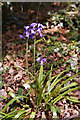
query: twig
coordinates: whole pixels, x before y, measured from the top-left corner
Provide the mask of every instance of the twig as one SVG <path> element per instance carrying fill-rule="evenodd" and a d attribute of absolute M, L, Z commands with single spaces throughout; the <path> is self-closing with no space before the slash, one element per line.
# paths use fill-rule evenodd
<path fill-rule="evenodd" d="M 76 120 L 78 118 L 79 120 L 80 116 L 80 115 L 73 115 L 68 118 L 63 119 L 66 120 L 70 120 L 71 119 Z"/>

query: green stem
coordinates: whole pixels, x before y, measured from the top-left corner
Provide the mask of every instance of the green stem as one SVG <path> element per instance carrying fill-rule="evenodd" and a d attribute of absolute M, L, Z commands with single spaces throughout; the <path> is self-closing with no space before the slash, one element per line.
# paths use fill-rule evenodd
<path fill-rule="evenodd" d="M 27 37 L 26 46 L 26 65 L 28 76 L 28 80 L 29 78 L 28 67 L 28 39 Z"/>
<path fill-rule="evenodd" d="M 35 73 L 35 44 L 36 38 L 34 38 L 34 75 Z"/>

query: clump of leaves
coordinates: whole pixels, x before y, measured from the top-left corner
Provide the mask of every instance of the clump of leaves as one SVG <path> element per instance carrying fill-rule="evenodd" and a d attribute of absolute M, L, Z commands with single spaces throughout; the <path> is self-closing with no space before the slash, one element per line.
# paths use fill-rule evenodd
<path fill-rule="evenodd" d="M 30 89 L 26 95 L 27 96 L 22 95 L 24 96 L 19 95 L 21 96 L 16 96 L 11 92 L 9 92 L 9 94 L 12 98 L 12 100 L 10 100 L 2 110 L 0 113 L 1 119 L 2 120 L 6 119 L 7 118 L 12 118 L 14 120 L 16 118 L 20 118 L 21 116 L 21 119 L 28 115 L 29 115 L 29 118 L 35 118 L 37 112 L 40 111 L 50 110 L 49 109 L 53 112 L 53 118 L 57 118 L 57 112 L 59 112 L 59 109 L 55 107 L 55 104 L 64 97 L 69 100 L 73 102 L 77 102 L 77 103 L 79 102 L 80 104 L 80 101 L 77 100 L 73 98 L 68 96 L 68 93 L 80 88 L 80 85 L 79 87 L 77 82 L 76 84 L 76 81 L 70 84 L 66 84 L 66 83 L 69 83 L 69 80 L 72 79 L 78 75 L 78 73 L 73 76 L 69 77 L 66 75 L 63 74 L 69 71 L 69 69 L 63 71 L 59 74 L 55 75 L 57 76 L 52 76 L 53 66 L 51 66 L 51 70 L 46 73 L 48 74 L 43 75 L 43 65 L 41 65 L 39 74 L 38 78 L 35 74 L 35 76 L 32 75 L 32 73 L 28 72 L 32 77 L 34 79 L 33 83 L 30 83 Z M 14 101 L 18 101 L 16 102 L 21 103 L 21 98 L 26 98 L 26 103 L 27 104 L 23 105 L 22 109 L 18 110 L 15 109 L 15 110 L 8 113 L 6 113 L 4 112 L 8 106 L 10 106 Z M 66 80 L 60 83 L 62 84 L 58 84 L 61 80 L 65 79 Z M 28 106 L 28 99 L 30 102 L 31 105 L 32 103 L 32 108 L 29 104 Z M 5 99 L 7 98 L 2 97 Z M 19 68 L 22 69 L 24 68 Z M 66 85 L 65 87 L 65 83 Z"/>

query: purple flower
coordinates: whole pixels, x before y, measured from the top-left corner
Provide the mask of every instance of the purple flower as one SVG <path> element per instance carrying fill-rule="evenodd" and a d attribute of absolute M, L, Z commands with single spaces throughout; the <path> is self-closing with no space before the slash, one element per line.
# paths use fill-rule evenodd
<path fill-rule="evenodd" d="M 17 17 L 13 17 L 13 19 L 18 20 L 18 18 Z"/>
<path fill-rule="evenodd" d="M 29 40 L 29 32 L 28 31 L 24 32 L 26 33 L 25 38 L 26 36 Z"/>
<path fill-rule="evenodd" d="M 31 30 L 31 37 L 33 40 L 35 33 L 35 32 L 32 28 Z"/>
<path fill-rule="evenodd" d="M 37 33 L 38 32 L 40 36 L 41 37 L 42 37 L 41 28 L 38 28 L 36 32 Z"/>
<path fill-rule="evenodd" d="M 29 26 L 35 28 L 37 25 L 37 23 L 33 23 Z"/>
<path fill-rule="evenodd" d="M 38 23 L 38 28 L 44 29 L 46 27 L 42 25 L 43 24 Z"/>
<path fill-rule="evenodd" d="M 44 61 L 42 62 L 46 62 L 47 58 L 41 59 Z"/>
<path fill-rule="evenodd" d="M 31 23 L 30 26 L 25 26 L 23 27 L 27 30 L 22 34 L 25 34 L 25 38 L 26 37 L 29 39 L 29 36 L 32 40 L 33 38 L 34 40 L 36 33 L 39 33 L 39 36 L 42 37 L 42 35 L 41 30 L 45 28 L 42 24 L 38 23 Z M 21 34 L 20 36 L 22 38 L 24 38 Z"/>
<path fill-rule="evenodd" d="M 47 58 L 43 58 L 45 59 L 41 59 L 40 64 L 40 65 L 44 65 L 44 62 L 46 62 Z"/>
<path fill-rule="evenodd" d="M 24 27 L 26 30 L 27 32 L 29 30 L 29 26 L 24 26 Z"/>
<path fill-rule="evenodd" d="M 31 30 L 31 34 L 35 35 L 35 32 L 32 28 Z"/>
<path fill-rule="evenodd" d="M 23 35 L 19 35 L 19 37 L 24 38 Z"/>
<path fill-rule="evenodd" d="M 40 62 L 40 65 L 44 65 L 42 59 Z"/>
<path fill-rule="evenodd" d="M 38 62 L 39 62 L 41 58 L 42 57 L 40 57 L 35 60 Z"/>
<path fill-rule="evenodd" d="M 23 17 L 21 17 L 25 20 L 27 18 Z"/>

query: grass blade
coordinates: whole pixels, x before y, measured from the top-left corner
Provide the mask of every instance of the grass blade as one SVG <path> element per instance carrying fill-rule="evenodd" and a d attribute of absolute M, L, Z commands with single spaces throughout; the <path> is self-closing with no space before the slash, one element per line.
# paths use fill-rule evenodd
<path fill-rule="evenodd" d="M 79 87 L 73 88 L 61 94 L 53 100 L 50 102 L 54 104 L 53 105 L 59 101 L 61 98 L 62 100 L 62 97 L 70 92 L 74 91 L 75 90 L 80 88 L 80 85 Z"/>
<path fill-rule="evenodd" d="M 10 105 L 15 101 L 20 101 L 17 99 L 24 98 L 28 98 L 25 96 L 19 96 L 15 98 L 14 98 L 6 104 L 6 106 L 2 109 L 1 113 L 2 112 Z"/>
<path fill-rule="evenodd" d="M 50 73 L 56 69 L 58 68 L 55 68 L 55 69 L 48 71 L 46 75 L 44 76 L 42 80 L 42 84 L 43 84 L 46 78 Z M 43 95 L 45 91 L 48 86 L 48 80 L 46 84 L 44 87 L 43 87 L 41 91 L 42 91 L 42 95 Z M 49 82 L 51 82 L 50 80 Z M 54 76 L 54 78 L 55 78 L 55 77 Z M 51 80 L 52 80 L 52 79 L 51 78 Z"/>
<path fill-rule="evenodd" d="M 56 86 L 59 81 L 67 77 L 68 76 L 63 76 L 63 77 L 55 81 L 55 84 L 54 82 L 51 84 L 50 91 Z M 54 84 L 53 85 L 53 83 L 54 83 Z"/>
<path fill-rule="evenodd" d="M 9 93 L 8 93 L 11 97 L 16 98 L 15 94 L 10 91 Z"/>
<path fill-rule="evenodd" d="M 24 114 L 24 113 L 28 111 L 23 110 L 19 110 L 19 111 L 12 120 L 14 120 L 20 117 L 20 115 Z"/>
<path fill-rule="evenodd" d="M 75 98 L 67 96 L 65 96 L 65 98 L 72 102 L 80 103 L 80 101 L 75 99 Z"/>
<path fill-rule="evenodd" d="M 8 98 L 4 96 L 2 96 L 0 95 L 1 98 L 6 99 Z"/>
<path fill-rule="evenodd" d="M 20 110 L 17 110 L 13 111 L 7 114 L 3 117 L 2 118 L 1 120 L 5 118 L 8 118 L 15 115 L 14 113 L 16 113 Z M 3 113 L 2 111 L 1 113 Z M 13 115 L 12 116 L 12 114 L 13 114 Z"/>
<path fill-rule="evenodd" d="M 71 87 L 78 85 L 78 83 L 74 82 L 75 83 L 71 83 L 71 84 L 64 87 L 60 89 L 60 92 L 62 92 Z"/>
<path fill-rule="evenodd" d="M 51 77 L 52 73 L 52 69 L 53 65 L 51 65 L 51 71 L 49 75 L 49 79 L 47 84 L 48 86 L 48 90 L 50 95 L 50 86 L 51 88 L 50 84 L 52 79 Z"/>
<path fill-rule="evenodd" d="M 32 119 L 33 120 L 35 118 L 36 112 L 32 112 L 30 116 L 30 119 L 28 120 Z"/>
<path fill-rule="evenodd" d="M 57 111 L 55 107 L 56 106 L 51 106 L 51 110 L 53 113 L 53 118 L 57 118 Z"/>
<path fill-rule="evenodd" d="M 60 86 L 64 85 L 66 83 L 71 79 L 75 77 L 79 74 L 80 74 L 80 73 L 75 74 L 74 76 L 70 77 L 66 80 L 63 82 L 62 82 Z"/>
<path fill-rule="evenodd" d="M 58 81 L 57 79 L 65 72 L 69 70 L 69 69 L 62 71 L 55 79 L 52 84 L 51 87 L 51 89 L 50 92 L 55 86 L 62 78 L 61 77 Z M 63 76 L 63 78 L 64 78 L 64 77 Z"/>
<path fill-rule="evenodd" d="M 42 64 L 40 68 L 39 79 L 38 77 L 39 81 L 40 87 L 42 85 L 41 82 L 43 78 L 43 66 Z"/>

